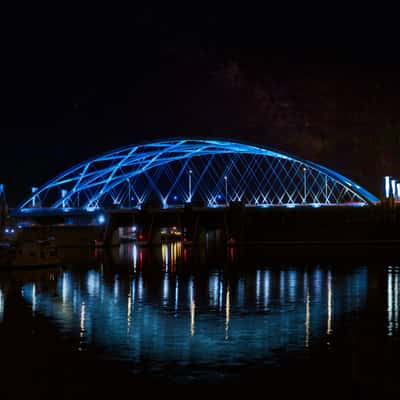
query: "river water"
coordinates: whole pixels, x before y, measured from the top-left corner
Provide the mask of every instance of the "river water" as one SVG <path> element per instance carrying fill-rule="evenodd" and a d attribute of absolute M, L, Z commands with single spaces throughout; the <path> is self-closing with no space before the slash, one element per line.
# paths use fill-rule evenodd
<path fill-rule="evenodd" d="M 397 397 L 400 392 L 398 380 L 400 268 L 384 255 L 348 257 L 349 249 L 342 253 L 329 248 L 328 256 L 312 257 L 306 253 L 299 257 L 290 249 L 283 249 L 272 257 L 268 249 L 255 247 L 244 249 L 219 247 L 183 248 L 178 242 L 151 249 L 128 244 L 107 252 L 100 250 L 66 250 L 60 267 L 20 271 L 1 271 L 0 276 L 0 315 L 1 393 L 12 398 L 84 398 L 125 393 L 145 384 L 149 390 L 162 383 L 206 383 L 221 384 L 231 389 L 240 384 L 262 385 L 270 393 L 305 395 L 318 398 L 375 398 L 383 393 Z"/>

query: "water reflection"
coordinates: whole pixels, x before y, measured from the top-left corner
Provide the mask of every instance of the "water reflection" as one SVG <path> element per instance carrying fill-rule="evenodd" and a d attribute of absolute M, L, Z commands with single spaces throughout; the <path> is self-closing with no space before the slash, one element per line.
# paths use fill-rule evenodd
<path fill-rule="evenodd" d="M 31 291 L 32 307 L 32 313 L 35 314 L 36 310 L 37 303 L 36 294 L 36 283 L 33 283 L 31 287 Z"/>
<path fill-rule="evenodd" d="M 84 343 L 85 337 L 85 333 L 86 329 L 85 327 L 86 317 L 86 313 L 85 304 L 86 303 L 82 302 L 80 310 L 80 324 L 79 335 L 80 337 L 78 350 L 81 351 Z"/>
<path fill-rule="evenodd" d="M 330 335 L 333 333 L 332 322 L 332 314 L 333 304 L 332 283 L 332 274 L 330 270 L 328 270 L 327 277 L 328 304 L 327 307 L 327 334 Z"/>
<path fill-rule="evenodd" d="M 225 305 L 226 303 L 225 310 L 226 308 L 225 315 L 225 340 L 228 340 L 229 338 L 229 333 L 230 315 L 230 291 L 229 284 L 226 293 L 226 298 Z"/>
<path fill-rule="evenodd" d="M 194 295 L 193 281 L 192 277 L 189 282 L 189 289 L 190 309 L 190 332 L 191 336 L 194 336 L 195 332 L 195 317 L 196 307 Z"/>
<path fill-rule="evenodd" d="M 4 308 L 4 297 L 2 289 L 0 287 L 0 324 L 3 320 Z"/>
<path fill-rule="evenodd" d="M 400 267 L 396 266 L 389 266 L 387 273 L 387 302 L 388 324 L 388 335 L 391 336 L 399 333 L 399 281 Z"/>
<path fill-rule="evenodd" d="M 24 284 L 22 292 L 23 298 L 29 303 L 33 311 L 54 320 L 61 331 L 77 338 L 77 350 L 82 351 L 91 346 L 101 346 L 110 358 L 139 361 L 151 360 L 155 369 L 172 362 L 180 365 L 197 364 L 241 365 L 253 359 L 276 360 L 275 352 L 307 351 L 315 343 L 334 334 L 334 320 L 345 313 L 357 311 L 365 305 L 368 286 L 368 267 L 353 268 L 339 275 L 333 267 L 278 265 L 241 269 L 233 269 L 229 267 L 196 269 L 178 268 L 184 255 L 180 246 L 164 244 L 159 250 L 159 256 L 153 255 L 153 264 L 142 263 L 140 268 L 138 257 L 140 250 L 135 246 L 123 249 L 124 259 L 131 260 L 129 264 L 95 266 L 85 269 L 69 269 L 53 277 L 55 284 L 47 287 L 36 282 Z M 398 270 L 390 269 L 388 277 L 388 301 L 389 327 L 392 331 L 398 328 Z M 0 318 L 2 314 L 3 296 L 0 291 Z"/>

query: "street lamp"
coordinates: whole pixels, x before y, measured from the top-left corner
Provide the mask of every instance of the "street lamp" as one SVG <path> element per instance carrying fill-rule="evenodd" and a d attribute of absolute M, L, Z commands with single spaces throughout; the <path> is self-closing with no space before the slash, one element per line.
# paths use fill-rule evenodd
<path fill-rule="evenodd" d="M 328 204 L 328 179 L 326 174 L 325 177 L 325 203 Z"/>
<path fill-rule="evenodd" d="M 191 168 L 189 171 L 188 178 L 188 190 L 189 194 L 188 198 L 188 202 L 191 203 L 192 199 L 192 184 L 191 179 L 193 170 L 192 172 Z"/>
<path fill-rule="evenodd" d="M 228 179 L 227 176 L 224 176 L 225 184 L 225 196 L 226 206 L 228 206 L 228 181 L 227 183 Z"/>
<path fill-rule="evenodd" d="M 128 183 L 128 206 L 130 210 L 131 208 L 131 191 L 130 180 L 128 177 L 126 180 Z"/>
<path fill-rule="evenodd" d="M 67 202 L 65 198 L 67 195 L 67 190 L 65 189 L 61 189 L 62 206 L 63 209 L 67 208 L 66 207 Z"/>
<path fill-rule="evenodd" d="M 303 167 L 303 180 L 304 192 L 303 203 L 306 203 L 306 197 L 307 189 L 306 185 L 307 185 L 306 179 L 306 175 L 307 169 L 306 167 Z"/>
<path fill-rule="evenodd" d="M 36 196 L 35 194 L 32 198 L 32 207 L 35 207 L 36 205 Z M 36 193 L 38 190 L 38 188 L 36 187 L 32 187 L 32 194 Z"/>

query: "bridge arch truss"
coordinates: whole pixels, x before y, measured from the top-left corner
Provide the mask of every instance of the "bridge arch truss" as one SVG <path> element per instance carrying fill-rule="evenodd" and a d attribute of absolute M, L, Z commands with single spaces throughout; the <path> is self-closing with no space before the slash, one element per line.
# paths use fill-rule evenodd
<path fill-rule="evenodd" d="M 248 206 L 279 206 L 294 207 L 300 205 L 322 206 L 327 205 L 362 205 L 378 202 L 377 198 L 359 185 L 342 175 L 321 165 L 281 152 L 269 148 L 225 140 L 191 139 L 169 139 L 121 148 L 83 162 L 65 171 L 43 185 L 20 205 L 19 209 L 36 207 L 57 209 L 80 208 L 88 210 L 116 206 L 130 208 L 140 207 L 144 203 L 157 203 L 164 208 L 190 203 L 200 202 L 209 207 L 223 206 L 233 201 L 243 202 Z"/>

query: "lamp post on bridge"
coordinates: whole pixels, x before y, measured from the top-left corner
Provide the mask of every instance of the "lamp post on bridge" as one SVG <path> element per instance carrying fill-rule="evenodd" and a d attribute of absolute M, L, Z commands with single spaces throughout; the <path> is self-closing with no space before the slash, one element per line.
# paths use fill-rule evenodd
<path fill-rule="evenodd" d="M 65 198 L 67 195 L 67 190 L 65 189 L 61 189 L 62 206 L 63 209 L 67 208 L 67 202 Z"/>
<path fill-rule="evenodd" d="M 306 175 L 307 171 L 307 168 L 303 166 L 303 180 L 304 192 L 303 203 L 306 203 L 307 187 L 307 182 L 306 178 L 307 179 Z"/>
<path fill-rule="evenodd" d="M 228 206 L 228 179 L 226 175 L 224 176 L 225 184 L 225 198 L 226 206 Z"/>
<path fill-rule="evenodd" d="M 189 191 L 188 202 L 191 203 L 192 201 L 192 180 L 191 182 L 192 172 L 193 172 L 190 168 L 188 176 L 188 193 Z"/>
<path fill-rule="evenodd" d="M 126 179 L 128 183 L 128 206 L 130 210 L 131 208 L 131 192 L 130 179 L 128 178 Z"/>
<path fill-rule="evenodd" d="M 326 174 L 325 177 L 325 203 L 328 204 L 328 179 Z"/>
<path fill-rule="evenodd" d="M 32 198 L 32 206 L 33 208 L 36 207 L 36 197 L 35 193 L 39 190 L 38 189 L 37 187 L 32 187 L 31 190 L 34 195 Z"/>

